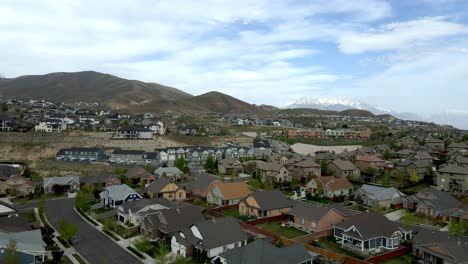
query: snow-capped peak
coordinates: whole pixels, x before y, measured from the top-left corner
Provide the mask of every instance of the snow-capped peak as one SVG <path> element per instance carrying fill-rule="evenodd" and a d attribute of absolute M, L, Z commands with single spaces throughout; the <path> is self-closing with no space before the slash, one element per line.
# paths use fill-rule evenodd
<path fill-rule="evenodd" d="M 318 97 L 304 96 L 285 108 L 311 108 L 323 110 L 328 110 L 341 111 L 351 109 L 355 109 L 366 110 L 371 112 L 375 114 L 387 114 L 392 113 L 392 111 L 381 106 L 372 105 L 356 99 L 347 98 L 339 97 Z"/>

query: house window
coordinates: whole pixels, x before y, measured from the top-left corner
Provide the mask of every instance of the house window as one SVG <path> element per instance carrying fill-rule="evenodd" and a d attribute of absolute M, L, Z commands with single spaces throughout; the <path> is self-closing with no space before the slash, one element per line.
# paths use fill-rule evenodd
<path fill-rule="evenodd" d="M 182 192 L 179 192 L 179 196 L 178 194 L 179 198 L 182 198 Z"/>
<path fill-rule="evenodd" d="M 304 225 L 304 221 L 305 222 L 303 217 L 302 219 L 301 217 L 301 224 Z"/>

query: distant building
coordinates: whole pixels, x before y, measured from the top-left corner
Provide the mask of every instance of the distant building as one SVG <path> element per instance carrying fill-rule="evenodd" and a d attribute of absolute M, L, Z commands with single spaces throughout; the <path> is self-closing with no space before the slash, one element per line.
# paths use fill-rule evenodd
<path fill-rule="evenodd" d="M 94 161 L 105 160 L 107 157 L 104 150 L 100 148 L 82 148 L 74 147 L 72 148 L 68 148 L 59 150 L 59 151 L 56 155 L 56 160 L 60 161 L 81 162 L 90 162 Z"/>
<path fill-rule="evenodd" d="M 44 132 L 48 133 L 55 132 L 61 132 L 66 130 L 67 126 L 67 125 L 63 120 L 59 119 L 47 119 L 44 121 L 42 121 L 37 124 L 34 128 L 36 132 Z"/>
<path fill-rule="evenodd" d="M 150 129 L 142 127 L 132 126 L 125 126 L 120 128 L 115 132 L 114 139 L 138 140 L 145 139 L 152 139 L 153 135 L 153 133 Z"/>

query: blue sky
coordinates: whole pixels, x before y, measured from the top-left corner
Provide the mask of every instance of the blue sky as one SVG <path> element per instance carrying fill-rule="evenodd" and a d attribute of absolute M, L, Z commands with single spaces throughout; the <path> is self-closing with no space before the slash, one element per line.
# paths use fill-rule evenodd
<path fill-rule="evenodd" d="M 468 0 L 422 0 L 402 1 L 366 0 L 292 1 L 242 0 L 233 1 L 213 0 L 187 1 L 179 0 L 163 1 L 137 0 L 96 1 L 46 0 L 42 1 L 2 0 L 0 5 L 0 73 L 8 78 L 28 74 L 40 74 L 58 71 L 96 70 L 124 77 L 173 86 L 196 95 L 215 90 L 234 96 L 251 103 L 284 106 L 303 96 L 330 96 L 353 97 L 390 108 L 398 112 L 415 112 L 426 117 L 445 115 L 468 116 Z"/>

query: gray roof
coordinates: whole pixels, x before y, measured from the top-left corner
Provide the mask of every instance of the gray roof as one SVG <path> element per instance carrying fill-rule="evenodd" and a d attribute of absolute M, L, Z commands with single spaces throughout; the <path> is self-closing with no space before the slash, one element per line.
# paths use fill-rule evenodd
<path fill-rule="evenodd" d="M 468 168 L 461 166 L 460 166 L 453 164 L 449 164 L 442 167 L 438 170 L 438 172 L 447 173 L 459 174 L 463 174 L 468 175 Z"/>
<path fill-rule="evenodd" d="M 164 174 L 162 173 L 171 174 L 180 175 L 183 173 L 176 167 L 158 167 L 154 172 L 156 175 L 161 176 Z"/>
<path fill-rule="evenodd" d="M 92 174 L 87 177 L 83 178 L 83 181 L 87 183 L 87 184 L 91 184 L 104 183 L 109 180 L 115 178 L 117 178 L 117 176 L 107 171 L 103 171 L 105 170 L 95 173 Z"/>
<path fill-rule="evenodd" d="M 413 164 L 418 168 L 430 168 L 431 166 L 432 165 L 428 162 L 424 160 L 417 160 L 409 159 L 405 159 L 405 160 L 401 162 L 396 164 L 397 166 L 406 167 L 411 166 L 409 165 Z"/>
<path fill-rule="evenodd" d="M 145 192 L 147 190 L 151 192 L 152 193 L 159 193 L 161 190 L 162 189 L 170 183 L 173 182 L 169 179 L 164 177 L 161 177 L 157 179 L 152 183 L 150 184 L 145 188 Z"/>
<path fill-rule="evenodd" d="M 221 218 L 216 218 L 209 220 L 204 220 L 193 224 L 199 231 L 203 239 L 200 239 L 194 236 L 190 228 L 185 229 L 181 232 L 187 237 L 184 239 L 179 236 L 178 238 L 191 244 L 196 246 L 200 245 L 205 249 L 210 249 L 246 240 L 249 238 L 246 233 L 242 228 L 237 220 L 231 217 L 223 217 Z"/>
<path fill-rule="evenodd" d="M 396 189 L 392 187 L 389 188 L 370 185 L 365 184 L 364 183 L 358 191 L 358 192 L 365 193 L 368 197 L 373 198 L 380 201 L 392 199 L 399 197 L 407 196 L 405 194 Z"/>
<path fill-rule="evenodd" d="M 461 236 L 455 236 L 448 232 L 444 232 L 432 230 L 421 228 L 418 233 L 413 239 L 413 245 L 416 247 L 423 247 L 427 251 L 431 252 L 436 255 L 443 255 L 449 260 L 454 263 L 468 263 L 468 238 Z M 440 249 L 436 252 L 431 249 L 431 246 L 437 246 L 448 254 L 441 254 Z"/>
<path fill-rule="evenodd" d="M 195 180 L 191 182 L 186 185 L 189 190 L 197 189 L 198 190 L 203 190 L 207 188 L 213 181 L 219 180 L 216 176 L 206 173 L 201 173 L 201 174 L 197 176 Z"/>
<path fill-rule="evenodd" d="M 43 179 L 43 187 L 46 188 L 50 186 L 57 185 L 69 185 L 73 183 L 74 182 L 80 183 L 80 177 L 78 176 L 63 176 L 61 177 L 47 177 Z"/>
<path fill-rule="evenodd" d="M 45 247 L 46 245 L 42 239 L 41 229 L 32 230 L 8 234 L 0 234 L 0 247 L 6 247 L 11 240 L 16 240 L 16 248 L 18 251 L 29 252 L 33 251 L 36 252 L 45 252 Z"/>
<path fill-rule="evenodd" d="M 303 263 L 314 258 L 318 254 L 311 254 L 301 244 L 295 244 L 290 246 L 279 248 L 261 239 L 258 239 L 245 246 L 236 248 L 223 252 L 219 256 L 226 260 L 227 263 L 232 264 L 257 264 L 261 263 L 280 264 L 288 263 L 293 264 Z"/>
<path fill-rule="evenodd" d="M 100 193 L 100 197 L 102 198 L 107 197 L 105 198 L 110 197 L 115 201 L 120 201 L 125 199 L 128 195 L 132 194 L 136 194 L 140 195 L 137 192 L 127 185 L 125 184 L 121 184 L 123 185 L 115 185 L 106 187 L 104 191 Z"/>
<path fill-rule="evenodd" d="M 31 225 L 30 227 L 28 220 L 23 217 L 20 216 L 16 217 L 12 216 L 14 217 L 0 217 L 0 233 L 4 232 L 9 233 L 26 231 L 31 230 Z"/>
<path fill-rule="evenodd" d="M 348 160 L 340 159 L 336 159 L 331 162 L 336 165 L 340 170 L 345 171 L 355 170 L 357 168 L 353 163 Z"/>
<path fill-rule="evenodd" d="M 168 234 L 182 230 L 197 222 L 204 220 L 204 217 L 202 213 L 203 209 L 197 206 L 185 206 L 181 207 L 159 210 L 153 214 L 149 215 L 144 219 L 144 223 L 147 228 L 156 229 Z"/>
<path fill-rule="evenodd" d="M 176 204 L 166 199 L 162 198 L 154 198 L 150 199 L 144 199 L 132 201 L 130 201 L 120 206 L 124 209 L 124 213 L 128 213 L 130 209 L 133 213 L 135 213 L 139 211 L 147 206 L 152 205 L 160 205 L 163 207 L 168 208 L 172 208 L 176 206 Z"/>
<path fill-rule="evenodd" d="M 252 193 L 244 199 L 247 199 L 247 197 L 252 196 L 257 202 L 260 207 L 261 210 L 271 210 L 281 208 L 291 207 L 294 205 L 294 201 L 290 200 L 285 197 L 281 191 L 277 190 L 274 190 L 270 191 L 257 191 Z"/>
<path fill-rule="evenodd" d="M 454 208 L 458 207 L 461 203 L 449 194 L 449 193 L 432 188 L 427 188 L 409 197 L 407 197 L 417 203 L 422 203 L 428 207 L 434 209 L 438 211 L 444 209 Z"/>
<path fill-rule="evenodd" d="M 387 237 L 391 237 L 393 233 L 397 231 L 406 230 L 399 223 L 388 220 L 385 216 L 373 213 L 366 212 L 359 214 L 355 215 L 335 225 L 337 227 L 345 230 L 353 226 L 357 229 L 357 232 L 345 232 L 346 235 L 354 237 L 358 239 L 365 240 L 382 236 Z"/>
<path fill-rule="evenodd" d="M 347 213 L 348 212 L 341 212 L 338 208 L 334 208 L 330 206 L 321 205 L 314 203 L 304 202 L 300 201 L 295 203 L 293 209 L 288 213 L 291 215 L 305 218 L 306 219 L 314 221 L 318 221 L 324 217 L 331 210 L 335 210 L 339 213 L 346 217 Z"/>

